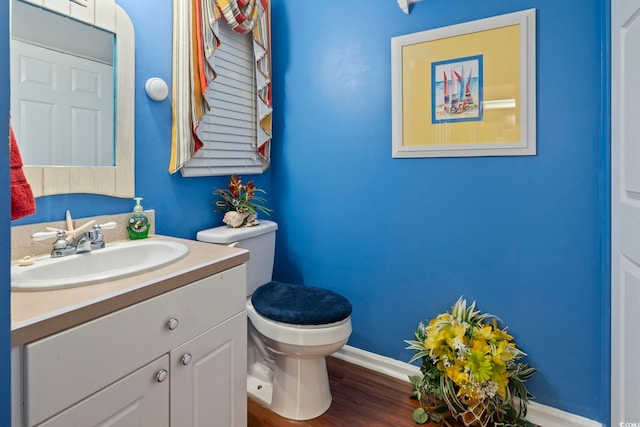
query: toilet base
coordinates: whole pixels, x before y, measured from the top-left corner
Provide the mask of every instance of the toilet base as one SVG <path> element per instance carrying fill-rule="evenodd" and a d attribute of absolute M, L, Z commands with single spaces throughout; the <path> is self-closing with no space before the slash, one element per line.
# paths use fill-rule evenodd
<path fill-rule="evenodd" d="M 247 388 L 249 396 L 282 417 L 294 420 L 307 420 L 318 417 L 328 410 L 332 401 L 327 372 L 325 358 L 323 357 L 303 358 L 277 356 L 272 384 L 263 381 L 250 375 L 247 378 Z"/>
<path fill-rule="evenodd" d="M 255 377 L 248 375 L 247 378 L 247 388 L 248 396 L 252 399 L 266 407 L 270 407 L 271 405 L 272 393 L 273 387 L 271 383 L 267 383 Z"/>

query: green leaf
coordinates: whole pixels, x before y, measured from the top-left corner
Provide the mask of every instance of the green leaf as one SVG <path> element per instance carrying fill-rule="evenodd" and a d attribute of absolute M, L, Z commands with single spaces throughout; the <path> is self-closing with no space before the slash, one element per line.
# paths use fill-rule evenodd
<path fill-rule="evenodd" d="M 411 384 L 415 387 L 421 386 L 420 385 L 422 381 L 422 377 L 417 375 L 413 375 L 408 377 Z"/>
<path fill-rule="evenodd" d="M 444 418 L 443 417 L 435 413 L 430 413 L 429 415 L 432 420 L 437 423 L 442 422 L 440 421 Z"/>
<path fill-rule="evenodd" d="M 424 424 L 428 421 L 429 417 L 425 410 L 422 408 L 417 408 L 413 413 L 413 418 L 416 423 L 420 424 Z"/>

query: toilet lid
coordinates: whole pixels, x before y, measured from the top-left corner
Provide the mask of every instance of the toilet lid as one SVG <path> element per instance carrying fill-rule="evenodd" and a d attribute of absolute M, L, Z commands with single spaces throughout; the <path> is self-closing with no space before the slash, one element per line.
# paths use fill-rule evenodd
<path fill-rule="evenodd" d="M 346 319 L 352 312 L 351 302 L 341 295 L 326 289 L 311 286 L 291 284 L 273 281 L 260 286 L 253 294 L 251 298 L 252 305 L 259 314 L 272 320 L 290 324 L 307 325 L 322 325 L 336 322 Z"/>

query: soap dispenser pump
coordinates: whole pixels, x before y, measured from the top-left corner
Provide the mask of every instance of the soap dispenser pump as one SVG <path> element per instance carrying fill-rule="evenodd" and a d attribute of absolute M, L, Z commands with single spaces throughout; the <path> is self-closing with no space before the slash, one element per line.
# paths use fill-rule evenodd
<path fill-rule="evenodd" d="M 136 204 L 133 209 L 133 213 L 130 218 L 127 226 L 129 237 L 132 240 L 143 239 L 148 237 L 149 227 L 150 225 L 148 217 L 144 213 L 143 208 L 140 202 L 141 202 L 142 198 L 140 197 L 134 197 Z"/>

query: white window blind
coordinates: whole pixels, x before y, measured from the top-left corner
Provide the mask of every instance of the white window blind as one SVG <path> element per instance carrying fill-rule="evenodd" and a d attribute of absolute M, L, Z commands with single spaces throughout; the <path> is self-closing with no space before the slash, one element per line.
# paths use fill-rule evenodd
<path fill-rule="evenodd" d="M 214 66 L 217 76 L 210 84 L 205 94 L 211 110 L 202 118 L 196 134 L 204 145 L 196 154 L 181 170 L 182 175 L 186 177 L 230 175 L 234 173 L 243 174 L 261 174 L 267 166 L 257 150 L 257 129 L 259 125 L 256 113 L 255 63 L 252 34 L 236 34 L 224 21 L 217 24 L 217 33 L 222 44 L 215 53 Z"/>

